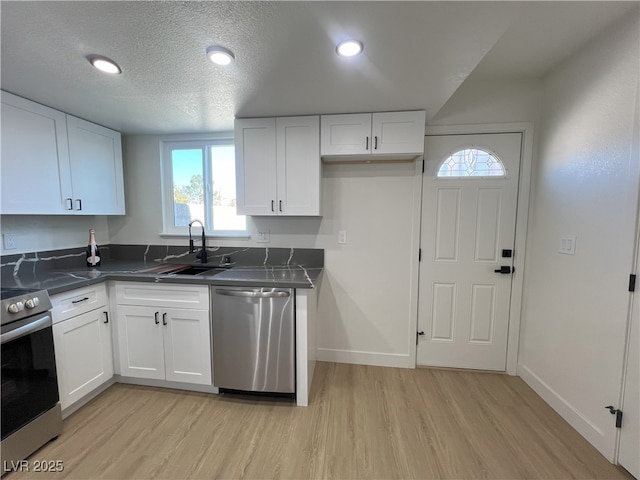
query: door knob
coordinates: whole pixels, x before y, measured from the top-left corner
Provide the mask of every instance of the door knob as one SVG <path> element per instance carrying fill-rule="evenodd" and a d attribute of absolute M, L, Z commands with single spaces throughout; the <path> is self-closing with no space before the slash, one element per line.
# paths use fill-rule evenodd
<path fill-rule="evenodd" d="M 515 268 L 511 268 L 510 266 L 502 266 L 498 269 L 494 270 L 495 273 L 506 274 L 514 273 L 515 272 Z"/>

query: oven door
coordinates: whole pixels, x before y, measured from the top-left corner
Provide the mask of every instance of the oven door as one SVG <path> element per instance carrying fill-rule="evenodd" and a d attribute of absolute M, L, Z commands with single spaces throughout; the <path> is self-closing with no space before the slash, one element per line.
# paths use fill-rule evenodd
<path fill-rule="evenodd" d="M 56 371 L 51 317 L 48 312 L 3 326 L 0 334 L 1 346 L 1 434 L 2 440 L 43 413 L 55 406 L 59 399 Z"/>

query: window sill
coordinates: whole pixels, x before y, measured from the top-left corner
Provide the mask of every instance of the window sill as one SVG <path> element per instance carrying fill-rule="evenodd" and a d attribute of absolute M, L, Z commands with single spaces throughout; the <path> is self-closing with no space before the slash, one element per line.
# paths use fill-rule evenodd
<path fill-rule="evenodd" d="M 251 234 L 248 232 L 239 232 L 237 233 L 219 233 L 205 234 L 205 238 L 220 239 L 251 240 Z M 161 232 L 158 236 L 165 238 L 189 238 L 189 233 L 167 233 Z M 193 238 L 201 238 L 201 233 L 196 234 L 191 234 Z"/>

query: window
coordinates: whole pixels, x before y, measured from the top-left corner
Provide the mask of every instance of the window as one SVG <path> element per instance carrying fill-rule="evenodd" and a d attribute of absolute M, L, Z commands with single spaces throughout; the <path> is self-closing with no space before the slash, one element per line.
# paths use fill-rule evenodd
<path fill-rule="evenodd" d="M 236 215 L 235 169 L 234 144 L 232 138 L 206 141 L 163 142 L 163 187 L 164 233 L 187 233 L 190 221 L 197 219 L 203 222 L 207 234 L 225 236 L 246 235 L 246 217 Z"/>
<path fill-rule="evenodd" d="M 506 177 L 506 171 L 502 162 L 494 155 L 486 151 L 479 149 L 469 148 L 457 152 L 451 155 L 443 161 L 437 173 L 437 178 L 448 177 L 458 178 L 461 177 Z"/>

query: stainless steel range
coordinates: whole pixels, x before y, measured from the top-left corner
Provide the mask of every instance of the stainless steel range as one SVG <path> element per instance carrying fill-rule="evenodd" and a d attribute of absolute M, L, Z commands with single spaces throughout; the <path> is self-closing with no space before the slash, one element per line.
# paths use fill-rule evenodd
<path fill-rule="evenodd" d="M 2 465 L 11 465 L 25 459 L 43 445 L 61 433 L 62 421 L 56 373 L 52 325 L 50 310 L 52 306 L 46 290 L 3 289 L 0 291 L 1 347 L 1 441 L 0 445 Z M 4 467 L 2 473 L 6 472 Z"/>

